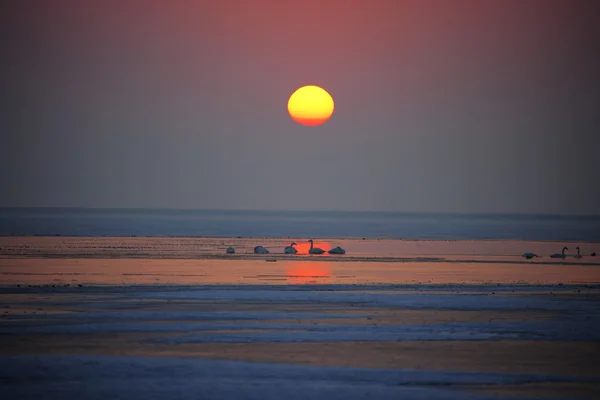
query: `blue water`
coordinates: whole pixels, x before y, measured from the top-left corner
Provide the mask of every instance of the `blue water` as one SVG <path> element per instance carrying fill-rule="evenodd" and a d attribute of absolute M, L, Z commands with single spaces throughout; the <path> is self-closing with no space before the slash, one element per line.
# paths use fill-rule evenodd
<path fill-rule="evenodd" d="M 600 216 L 498 215 L 437 214 L 417 213 L 281 211 L 236 211 L 188 210 L 108 209 L 49 208 L 0 208 L 0 236 L 14 235 L 63 236 L 158 236 L 191 237 L 376 237 L 411 239 L 516 239 L 521 240 L 600 241 Z"/>

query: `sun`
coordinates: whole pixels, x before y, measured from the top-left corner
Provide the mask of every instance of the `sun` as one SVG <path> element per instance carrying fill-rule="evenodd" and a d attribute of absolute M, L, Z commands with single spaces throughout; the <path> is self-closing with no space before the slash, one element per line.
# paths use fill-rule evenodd
<path fill-rule="evenodd" d="M 334 101 L 330 94 L 322 88 L 312 85 L 308 85 L 297 89 L 290 97 L 288 101 L 288 111 L 293 120 L 305 126 L 317 126 L 322 124 L 330 118 L 334 110 Z"/>

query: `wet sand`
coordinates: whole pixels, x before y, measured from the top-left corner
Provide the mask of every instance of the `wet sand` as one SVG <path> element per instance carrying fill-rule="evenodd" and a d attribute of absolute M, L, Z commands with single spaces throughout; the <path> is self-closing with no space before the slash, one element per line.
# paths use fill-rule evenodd
<path fill-rule="evenodd" d="M 600 257 L 585 256 L 577 259 L 570 255 L 564 259 L 551 259 L 548 254 L 560 251 L 565 243 L 503 241 L 425 241 L 338 239 L 316 241 L 316 245 L 327 249 L 341 244 L 348 252 L 344 255 L 307 255 L 308 242 L 298 239 L 226 239 L 191 238 L 39 237 L 0 237 L 1 284 L 93 284 L 97 285 L 166 284 L 188 285 L 209 284 L 414 284 L 428 283 L 475 284 L 489 283 L 558 284 L 583 284 L 600 282 Z M 253 246 L 260 242 L 271 249 L 272 255 L 252 255 Z M 299 242 L 297 255 L 282 255 L 283 249 L 292 240 Z M 570 250 L 578 246 L 588 253 L 600 246 L 595 243 L 568 243 Z M 526 260 L 520 256 L 525 251 L 533 251 L 543 257 Z M 236 255 L 226 255 L 224 249 L 229 246 L 236 246 Z"/>
<path fill-rule="evenodd" d="M 268 263 L 265 259 L 253 260 L 214 260 L 134 259 L 108 258 L 104 259 L 46 258 L 0 258 L 1 265 L 0 275 L 3 285 L 29 284 L 84 285 L 119 285 L 158 284 L 189 285 L 212 284 L 219 285 L 232 284 L 236 285 L 305 284 L 504 284 L 592 284 L 600 282 L 600 267 L 591 265 L 554 265 L 510 263 L 495 264 L 443 262 L 338 262 L 303 260 L 283 260 Z"/>
<path fill-rule="evenodd" d="M 307 257 L 310 245 L 305 238 L 180 238 L 158 237 L 49 237 L 5 236 L 0 238 L 0 257 L 118 258 L 185 259 L 263 259 L 267 258 L 333 261 L 405 262 L 432 261 L 445 261 L 495 263 L 525 262 L 529 264 L 542 263 L 576 265 L 600 265 L 600 257 L 588 256 L 594 252 L 600 254 L 600 242 L 541 242 L 510 240 L 413 240 L 362 238 L 341 238 L 315 239 L 315 246 L 327 250 L 339 245 L 348 251 L 343 255 L 314 255 Z M 292 242 L 297 242 L 298 255 L 285 255 L 282 250 Z M 255 245 L 263 245 L 272 252 L 267 256 L 252 254 Z M 569 247 L 566 259 L 551 259 L 550 254 L 560 253 L 563 246 Z M 533 252 L 540 256 L 526 261 L 520 256 L 526 252 Z M 224 254 L 229 246 L 236 248 L 236 255 Z M 575 259 L 576 247 L 580 247 L 582 258 Z"/>

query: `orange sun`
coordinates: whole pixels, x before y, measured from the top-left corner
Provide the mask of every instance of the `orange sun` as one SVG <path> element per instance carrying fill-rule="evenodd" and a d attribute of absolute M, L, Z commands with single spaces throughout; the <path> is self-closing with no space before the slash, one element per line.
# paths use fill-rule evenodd
<path fill-rule="evenodd" d="M 320 125 L 327 121 L 331 116 L 334 110 L 334 102 L 330 94 L 319 86 L 309 85 L 297 89 L 290 97 L 288 101 L 288 111 L 293 120 L 305 126 L 315 126 Z"/>

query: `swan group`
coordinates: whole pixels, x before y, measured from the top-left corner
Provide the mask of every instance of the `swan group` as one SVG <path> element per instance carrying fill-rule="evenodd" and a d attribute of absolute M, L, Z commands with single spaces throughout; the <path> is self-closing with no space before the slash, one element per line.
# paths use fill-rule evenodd
<path fill-rule="evenodd" d="M 307 240 L 310 244 L 309 254 L 323 254 L 326 252 L 323 248 L 314 247 L 314 241 L 311 239 Z M 298 250 L 294 247 L 298 244 L 295 242 L 293 242 L 289 246 L 284 247 L 284 254 L 297 254 Z M 270 254 L 270 251 L 265 247 L 261 245 L 256 245 L 253 250 L 254 254 Z M 327 253 L 332 254 L 345 254 L 346 250 L 339 246 L 338 246 L 327 251 Z M 234 247 L 228 247 L 225 252 L 228 254 L 235 254 L 236 252 Z"/>
<path fill-rule="evenodd" d="M 567 254 L 565 254 L 565 251 L 570 249 L 568 247 L 564 246 L 561 252 L 562 253 L 557 253 L 550 255 L 550 258 L 557 259 L 563 259 L 567 258 Z M 520 255 L 523 257 L 527 259 L 531 259 L 535 257 L 541 257 L 536 254 L 531 252 L 527 252 Z M 584 258 L 583 257 L 582 253 L 581 255 L 581 250 L 579 246 L 576 247 L 577 253 L 578 254 L 573 255 L 573 258 L 578 259 Z M 589 254 L 594 257 L 597 253 L 593 252 Z"/>

